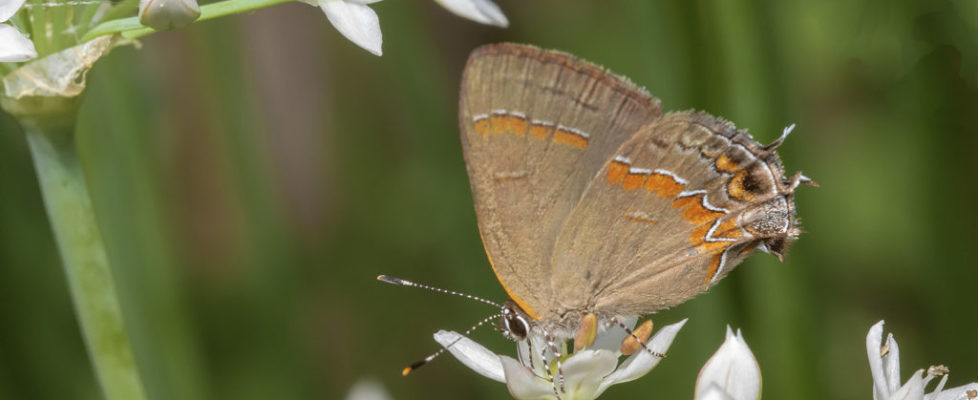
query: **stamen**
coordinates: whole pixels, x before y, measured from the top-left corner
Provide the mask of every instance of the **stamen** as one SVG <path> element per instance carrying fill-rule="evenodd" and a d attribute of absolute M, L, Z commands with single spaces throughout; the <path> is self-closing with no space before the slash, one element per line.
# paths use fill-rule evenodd
<path fill-rule="evenodd" d="M 934 366 L 930 366 L 927 371 L 927 374 L 931 376 L 941 376 L 949 374 L 949 368 L 943 365 L 936 365 Z"/>
<path fill-rule="evenodd" d="M 644 340 L 635 335 L 633 331 L 615 318 L 611 321 L 618 324 L 617 325 L 623 329 L 623 330 L 640 344 L 642 349 L 643 349 L 651 355 L 655 357 L 662 358 L 666 358 L 667 354 L 660 353 L 652 350 L 647 347 Z"/>
<path fill-rule="evenodd" d="M 591 347 L 595 341 L 597 334 L 597 327 L 598 323 L 596 315 L 592 313 L 588 313 L 583 317 L 577 334 L 574 341 L 574 348 L 575 352 L 583 349 L 584 348 Z"/>
<path fill-rule="evenodd" d="M 652 321 L 649 319 L 640 324 L 636 329 L 634 329 L 631 335 L 626 337 L 621 343 L 620 352 L 624 355 L 630 355 L 639 350 L 646 341 L 647 341 L 651 334 L 653 326 Z"/>

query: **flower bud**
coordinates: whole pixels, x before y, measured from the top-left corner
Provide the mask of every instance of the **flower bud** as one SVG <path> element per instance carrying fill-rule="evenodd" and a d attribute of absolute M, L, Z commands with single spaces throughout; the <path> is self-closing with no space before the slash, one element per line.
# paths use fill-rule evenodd
<path fill-rule="evenodd" d="M 695 392 L 697 400 L 718 399 L 747 400 L 756 400 L 760 398 L 761 380 L 760 370 L 756 360 L 743 338 L 739 330 L 735 335 L 728 325 L 725 341 L 716 352 L 706 363 L 701 370 L 697 379 Z"/>
<path fill-rule="evenodd" d="M 185 26 L 193 22 L 199 17 L 201 12 L 196 0 L 140 0 L 139 15 L 140 23 L 156 30 L 169 30 Z"/>

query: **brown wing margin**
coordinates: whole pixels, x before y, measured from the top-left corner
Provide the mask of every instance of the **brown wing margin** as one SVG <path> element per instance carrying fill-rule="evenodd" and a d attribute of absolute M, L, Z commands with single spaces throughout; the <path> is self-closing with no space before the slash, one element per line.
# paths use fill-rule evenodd
<path fill-rule="evenodd" d="M 462 142 L 481 234 L 494 271 L 509 295 L 534 318 L 546 318 L 553 300 L 551 253 L 560 228 L 592 178 L 622 143 L 640 127 L 660 116 L 659 102 L 624 78 L 610 74 L 602 68 L 564 53 L 515 44 L 496 44 L 482 47 L 472 53 L 463 74 L 459 111 Z"/>

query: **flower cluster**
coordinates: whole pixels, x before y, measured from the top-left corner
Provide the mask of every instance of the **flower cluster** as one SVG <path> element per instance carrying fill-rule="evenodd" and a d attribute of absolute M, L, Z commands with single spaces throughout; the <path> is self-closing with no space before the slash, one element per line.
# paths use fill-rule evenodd
<path fill-rule="evenodd" d="M 439 331 L 434 338 L 461 362 L 481 375 L 506 384 L 511 394 L 518 399 L 557 399 L 579 399 L 594 399 L 613 385 L 638 379 L 652 370 L 662 359 L 654 354 L 665 354 L 675 337 L 687 321 L 683 321 L 661 328 L 645 345 L 648 351 L 640 350 L 619 363 L 619 344 L 626 334 L 623 330 L 609 330 L 600 335 L 593 346 L 564 357 L 559 371 L 562 390 L 556 388 L 551 376 L 558 373 L 554 362 L 546 363 L 544 359 L 553 359 L 552 351 L 531 351 L 531 349 L 548 349 L 542 338 L 534 337 L 518 342 L 517 351 L 519 360 L 503 355 L 496 355 L 486 348 L 456 332 Z M 697 399 L 719 399 L 756 400 L 760 391 L 760 371 L 754 358 L 739 332 L 735 335 L 728 327 L 726 341 L 703 368 L 697 381 Z"/>
<path fill-rule="evenodd" d="M 438 331 L 434 339 L 469 368 L 489 378 L 506 384 L 511 394 L 518 399 L 558 399 L 553 381 L 549 377 L 553 376 L 556 370 L 553 362 L 546 364 L 543 359 L 552 359 L 553 352 L 531 352 L 531 348 L 542 349 L 546 347 L 541 339 L 533 338 L 518 343 L 518 360 L 502 355 L 497 355 L 475 342 L 455 332 Z M 947 389 L 948 369 L 941 365 L 915 371 L 909 380 L 902 384 L 899 375 L 899 348 L 891 333 L 883 343 L 883 320 L 870 329 L 866 339 L 867 350 L 873 379 L 873 400 L 978 400 L 978 382 Z M 613 347 L 624 337 L 622 333 L 604 332 L 592 348 L 579 351 L 562 359 L 563 391 L 559 391 L 560 399 L 594 399 L 612 385 L 637 379 L 650 371 L 661 359 L 646 351 L 639 351 L 618 364 L 621 353 Z M 696 382 L 695 400 L 758 400 L 761 393 L 761 373 L 757 362 L 739 330 L 735 332 L 728 327 L 725 341 L 701 369 Z M 687 320 L 663 328 L 647 342 L 646 347 L 653 352 L 664 353 Z M 942 377 L 933 391 L 925 393 L 926 386 L 937 376 Z"/>
<path fill-rule="evenodd" d="M 382 54 L 382 35 L 377 14 L 370 8 L 370 4 L 375 3 L 381 0 L 298 0 L 320 8 L 334 27 L 344 36 L 359 46 L 378 56 Z M 167 30 L 185 26 L 199 19 L 202 12 L 197 0 L 140 0 L 138 10 L 139 24 L 158 30 Z M 6 22 L 12 18 L 23 6 L 26 0 L 0 0 L 0 62 L 25 62 L 38 56 L 33 42 L 13 25 Z M 508 20 L 498 6 L 490 0 L 434 0 L 451 12 L 462 17 L 484 24 L 504 27 L 508 26 Z"/>
<path fill-rule="evenodd" d="M 871 327 L 866 339 L 866 348 L 873 379 L 873 400 L 959 400 L 978 399 L 978 383 L 973 383 L 950 389 L 944 389 L 948 376 L 949 370 L 943 366 L 931 366 L 927 370 L 919 369 L 913 374 L 907 382 L 901 385 L 900 374 L 899 348 L 892 334 L 887 335 L 885 344 L 882 339 L 884 321 L 880 321 Z M 932 393 L 925 394 L 925 389 L 929 382 L 938 376 L 943 376 Z"/>
<path fill-rule="evenodd" d="M 311 5 L 317 6 L 323 11 L 330 22 L 341 34 L 354 43 L 368 51 L 378 56 L 382 55 L 382 36 L 377 14 L 368 5 L 381 0 L 299 0 Z M 484 24 L 502 27 L 508 26 L 508 20 L 496 4 L 489 0 L 435 0 L 442 6 L 459 16 Z"/>

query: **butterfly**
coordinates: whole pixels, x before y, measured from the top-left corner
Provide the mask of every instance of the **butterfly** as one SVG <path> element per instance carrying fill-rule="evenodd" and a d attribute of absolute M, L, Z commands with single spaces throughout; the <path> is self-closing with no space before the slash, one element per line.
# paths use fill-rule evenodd
<path fill-rule="evenodd" d="M 662 112 L 660 101 L 627 79 L 568 54 L 527 45 L 503 43 L 484 46 L 473 51 L 462 74 L 459 109 L 462 144 L 480 232 L 492 269 L 508 296 L 500 324 L 505 335 L 518 340 L 534 334 L 558 340 L 578 338 L 599 327 L 607 327 L 626 318 L 649 314 L 681 303 L 709 289 L 749 255 L 759 250 L 781 258 L 801 232 L 795 215 L 794 192 L 800 183 L 816 184 L 799 172 L 788 178 L 776 151 L 791 129 L 769 145 L 762 145 L 727 121 L 697 111 Z"/>

